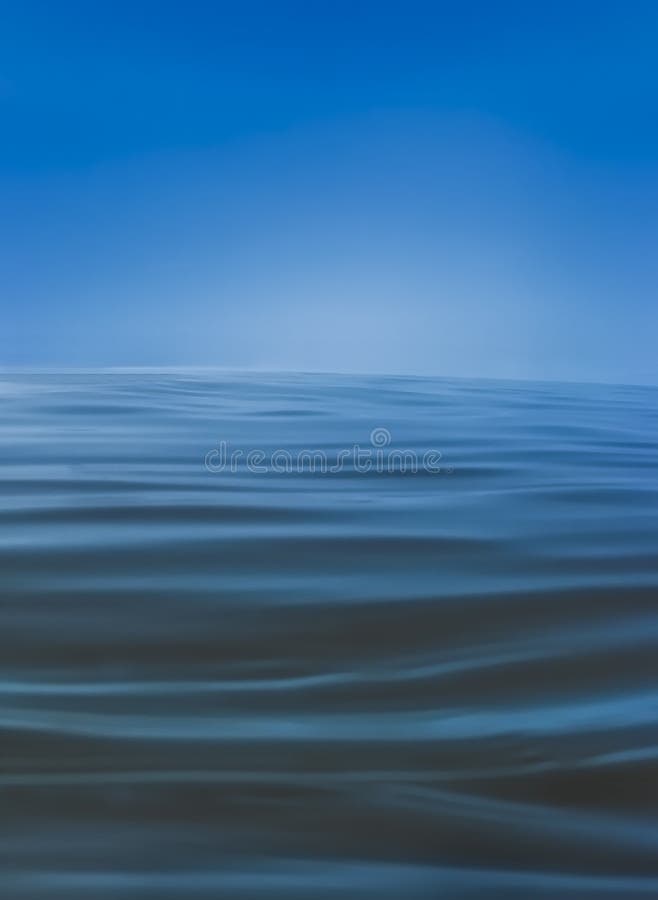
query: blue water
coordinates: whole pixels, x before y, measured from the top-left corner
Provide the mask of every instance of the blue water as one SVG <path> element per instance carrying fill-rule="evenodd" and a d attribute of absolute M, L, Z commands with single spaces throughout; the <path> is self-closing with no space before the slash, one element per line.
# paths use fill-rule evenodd
<path fill-rule="evenodd" d="M 383 377 L 224 375 L 181 373 L 3 374 L 0 378 L 0 866 L 3 898 L 323 898 L 327 897 L 484 898 L 658 896 L 658 389 Z M 336 462 L 356 445 L 441 460 L 430 470 Z M 234 467 L 208 467 L 223 442 L 242 453 Z M 303 450 L 321 455 L 334 472 L 297 464 Z M 279 450 L 294 460 L 293 471 L 275 471 L 270 462 Z M 262 451 L 266 472 L 246 464 L 249 451 Z"/>

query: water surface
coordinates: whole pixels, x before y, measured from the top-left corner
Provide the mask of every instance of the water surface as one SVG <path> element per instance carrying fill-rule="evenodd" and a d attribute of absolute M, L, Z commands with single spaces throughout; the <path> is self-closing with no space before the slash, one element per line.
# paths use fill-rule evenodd
<path fill-rule="evenodd" d="M 646 388 L 420 379 L 179 373 L 3 374 L 0 378 L 0 806 L 0 864 L 7 898 L 382 897 L 514 898 L 658 896 L 658 390 Z M 330 465 L 356 444 L 370 449 L 373 429 L 387 429 L 386 451 L 441 452 L 439 471 L 362 471 L 350 457 L 340 471 L 249 471 L 246 452 L 321 451 Z M 235 470 L 209 471 L 203 460 L 223 442 L 244 452 Z"/>

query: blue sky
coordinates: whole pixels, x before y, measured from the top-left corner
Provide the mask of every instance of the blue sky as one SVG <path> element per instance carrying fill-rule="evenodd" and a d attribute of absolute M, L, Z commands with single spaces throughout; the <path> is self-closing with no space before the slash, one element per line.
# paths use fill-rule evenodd
<path fill-rule="evenodd" d="M 28 3 L 0 3 L 0 229 L 1 365 L 80 366 L 185 365 L 643 382 L 658 383 L 658 61 L 658 4 L 646 2 L 330 3 Z"/>

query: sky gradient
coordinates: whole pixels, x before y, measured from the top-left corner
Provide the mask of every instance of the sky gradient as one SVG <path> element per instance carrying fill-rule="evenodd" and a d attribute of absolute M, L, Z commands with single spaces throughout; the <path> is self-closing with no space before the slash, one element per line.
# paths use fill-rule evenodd
<path fill-rule="evenodd" d="M 2 311 L 0 366 L 207 366 L 658 383 L 658 4 L 646 2 L 459 3 L 42 3 L 0 4 L 0 292 Z"/>

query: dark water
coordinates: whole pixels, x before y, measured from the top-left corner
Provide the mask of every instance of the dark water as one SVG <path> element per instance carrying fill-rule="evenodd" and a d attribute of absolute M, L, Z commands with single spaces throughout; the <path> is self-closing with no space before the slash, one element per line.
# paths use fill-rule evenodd
<path fill-rule="evenodd" d="M 388 897 L 658 897 L 658 391 L 653 389 L 382 378 L 217 376 L 187 374 L 5 375 L 0 378 L 0 569 L 0 858 L 3 898 Z M 440 471 L 362 471 L 349 458 L 341 471 L 250 472 L 242 457 L 235 471 L 209 472 L 203 458 L 223 440 L 241 450 L 324 450 L 330 464 L 356 443 L 367 448 L 373 428 L 389 429 L 392 449 L 442 452 Z"/>

